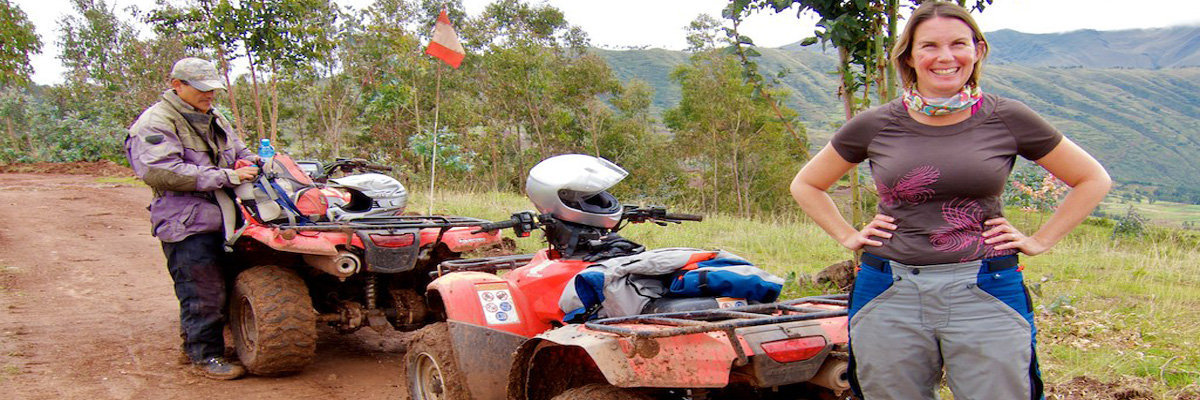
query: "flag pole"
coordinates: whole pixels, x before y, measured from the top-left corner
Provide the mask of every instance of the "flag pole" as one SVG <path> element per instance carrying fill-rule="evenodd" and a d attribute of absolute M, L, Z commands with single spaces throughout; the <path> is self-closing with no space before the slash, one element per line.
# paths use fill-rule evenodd
<path fill-rule="evenodd" d="M 440 63 L 436 63 L 435 104 L 434 114 L 435 118 L 433 129 L 433 146 L 431 158 L 431 167 L 428 215 L 433 215 L 434 196 L 436 175 L 436 165 L 438 145 L 438 138 L 439 134 L 438 129 L 440 105 L 440 84 L 442 67 Z"/>

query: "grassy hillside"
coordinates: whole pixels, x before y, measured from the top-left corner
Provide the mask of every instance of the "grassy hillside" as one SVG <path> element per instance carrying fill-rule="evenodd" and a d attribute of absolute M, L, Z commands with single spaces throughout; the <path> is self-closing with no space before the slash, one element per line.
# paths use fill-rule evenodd
<path fill-rule="evenodd" d="M 1200 161 L 1195 156 L 1200 153 L 1200 67 L 1149 69 L 1029 66 L 1011 63 L 985 66 L 984 90 L 1025 102 L 1044 116 L 1059 129 L 1100 159 L 1119 183 L 1157 187 L 1160 198 L 1200 204 Z M 762 49 L 760 64 L 765 76 L 787 70 L 779 85 L 791 92 L 785 102 L 799 112 L 815 147 L 822 146 L 843 120 L 840 102 L 836 95 L 835 59 L 814 49 L 799 49 L 792 46 L 779 49 Z M 659 111 L 675 106 L 680 98 L 678 85 L 669 79 L 670 71 L 686 60 L 686 53 L 656 49 L 623 51 L 598 50 L 622 80 L 634 78 L 645 80 L 655 89 L 654 106 Z M 1200 34 L 1200 27 L 1188 31 Z M 1004 49 L 997 49 L 994 54 L 1002 54 Z"/>
<path fill-rule="evenodd" d="M 1047 383 L 1058 384 L 1080 375 L 1104 381 L 1133 379 L 1150 384 L 1155 398 L 1176 399 L 1185 390 L 1196 391 L 1200 385 L 1200 295 L 1200 233 L 1154 228 L 1141 237 L 1120 237 L 1111 240 L 1112 220 L 1090 219 L 1047 254 L 1023 258 L 1024 273 L 1037 309 L 1039 357 Z M 622 232 L 626 237 L 651 247 L 683 246 L 726 249 L 743 256 L 777 275 L 789 277 L 784 297 L 831 290 L 817 287 L 805 279 L 830 264 L 850 256 L 816 226 L 808 222 L 756 221 L 717 215 L 707 217 L 704 222 L 662 227 L 647 224 L 635 226 Z M 494 219 L 507 218 L 509 212 L 530 209 L 530 203 L 519 195 L 504 193 L 470 194 L 440 193 L 435 211 Z M 1026 214 L 1010 209 L 1008 215 L 1026 233 L 1048 217 L 1043 214 Z M 537 234 L 530 238 L 517 239 L 521 252 L 530 252 L 542 246 Z M 426 193 L 413 193 L 411 209 L 425 210 Z"/>
<path fill-rule="evenodd" d="M 1007 30 L 986 33 L 988 40 L 996 50 L 993 62 L 999 64 L 1016 64 L 1037 67 L 1059 67 L 1082 66 L 1094 68 L 1128 68 L 1151 69 L 1200 66 L 1200 27 L 1174 27 L 1157 29 L 1110 31 L 1082 30 L 1064 33 L 1042 34 L 1030 34 Z"/>

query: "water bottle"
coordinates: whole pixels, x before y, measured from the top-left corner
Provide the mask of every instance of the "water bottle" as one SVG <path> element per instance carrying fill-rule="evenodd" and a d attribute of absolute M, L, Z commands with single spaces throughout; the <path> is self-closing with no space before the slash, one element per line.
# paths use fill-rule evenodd
<path fill-rule="evenodd" d="M 269 139 L 263 138 L 265 139 L 261 139 L 260 146 L 258 152 L 258 154 L 264 163 L 268 162 L 276 153 Z"/>

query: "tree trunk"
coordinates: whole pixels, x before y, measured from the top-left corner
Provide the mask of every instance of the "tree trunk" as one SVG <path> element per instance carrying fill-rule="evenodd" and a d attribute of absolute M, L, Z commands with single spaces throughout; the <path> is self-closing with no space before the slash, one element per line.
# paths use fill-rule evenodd
<path fill-rule="evenodd" d="M 539 149 L 539 154 L 540 158 L 546 158 L 548 150 L 546 143 L 540 128 L 541 123 L 539 116 L 539 111 L 534 104 L 530 101 L 529 96 L 525 96 L 524 98 L 526 106 L 530 116 L 530 120 L 533 126 L 535 135 L 537 136 L 537 141 Z"/>
<path fill-rule="evenodd" d="M 256 120 L 257 122 L 255 131 L 256 137 L 261 138 L 263 137 L 263 133 L 261 130 L 264 124 L 263 119 L 259 84 L 256 71 L 256 65 L 252 51 L 251 51 L 248 46 L 246 51 L 252 80 L 252 92 L 255 105 Z M 244 45 L 249 45 L 244 42 L 243 42 Z"/>
<path fill-rule="evenodd" d="M 495 145 L 488 146 L 489 150 L 491 169 L 490 167 L 492 178 L 492 190 L 500 190 L 498 170 L 498 161 L 497 148 L 503 143 L 503 130 L 501 130 L 500 134 L 496 136 Z"/>
<path fill-rule="evenodd" d="M 895 66 L 890 61 L 892 49 L 896 42 L 896 37 L 898 0 L 887 0 L 887 19 L 888 30 L 887 35 L 888 39 L 885 45 L 888 56 L 888 60 L 886 68 L 886 75 L 887 95 L 886 100 L 881 100 L 881 104 L 897 97 L 896 89 L 898 85 Z"/>
<path fill-rule="evenodd" d="M 710 136 L 712 140 L 710 162 L 712 166 L 713 177 L 711 182 L 712 192 L 712 209 L 714 213 L 720 211 L 720 195 L 719 174 L 720 158 L 717 144 L 719 143 L 718 133 L 716 129 L 710 128 Z"/>
<path fill-rule="evenodd" d="M 849 64 L 849 55 L 847 50 L 839 48 L 839 56 L 840 64 L 839 69 L 842 80 L 842 84 L 839 91 L 843 99 L 843 105 L 847 122 L 854 117 L 856 111 L 853 104 L 853 93 L 848 90 L 847 84 Z M 851 196 L 851 225 L 858 230 L 862 223 L 860 190 L 858 176 L 858 169 L 856 165 L 849 173 Z M 861 250 L 854 252 L 855 256 L 855 263 L 859 260 Z"/>
<path fill-rule="evenodd" d="M 271 142 L 277 146 L 278 146 L 277 130 L 278 112 L 278 103 L 279 103 L 277 87 L 277 83 L 279 76 L 276 64 L 276 60 L 273 57 L 270 61 L 271 73 L 271 79 L 269 83 L 270 99 L 270 132 Z"/>
<path fill-rule="evenodd" d="M 413 97 L 413 107 L 415 131 L 416 134 L 420 134 L 424 132 L 421 116 L 420 94 L 415 84 L 412 87 Z M 408 138 L 405 134 L 404 130 L 402 126 L 397 126 L 397 142 L 400 148 L 400 154 L 405 154 L 404 151 L 407 147 Z"/>
<path fill-rule="evenodd" d="M 734 146 L 732 146 L 732 155 L 731 170 L 733 177 L 733 183 L 737 205 L 737 213 L 743 217 L 747 216 L 745 212 L 747 208 L 743 197 L 740 162 L 740 154 L 739 150 L 741 146 L 737 145 L 737 138 L 740 138 L 741 112 L 737 112 L 732 132 L 734 137 Z"/>
<path fill-rule="evenodd" d="M 217 45 L 216 47 L 221 66 L 222 72 L 226 85 L 231 108 L 234 116 L 234 125 L 237 131 L 238 138 L 245 140 L 245 129 L 237 100 L 236 89 L 229 77 L 229 67 L 225 55 L 223 46 Z"/>

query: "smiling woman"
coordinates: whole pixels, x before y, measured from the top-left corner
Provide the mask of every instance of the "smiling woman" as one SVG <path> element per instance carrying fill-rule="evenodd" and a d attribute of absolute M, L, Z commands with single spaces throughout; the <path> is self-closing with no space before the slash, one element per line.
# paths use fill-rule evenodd
<path fill-rule="evenodd" d="M 851 371 L 854 390 L 864 399 L 937 399 L 935 386 L 944 371 L 956 398 L 1042 399 L 1042 385 L 1035 347 L 1032 305 L 1025 291 L 1017 254 L 1036 255 L 1046 251 L 1080 223 L 1107 193 L 1111 183 L 1105 170 L 1090 156 L 1023 104 L 983 92 L 978 82 L 989 45 L 968 11 L 950 2 L 927 1 L 915 10 L 892 53 L 906 92 L 903 98 L 863 112 L 845 124 L 825 147 L 797 174 L 790 187 L 794 198 L 818 225 L 848 249 L 864 251 L 850 303 Z M 1034 234 L 1028 237 L 1005 220 L 1000 196 L 1017 155 L 1034 161 L 1073 188 L 1054 215 Z M 826 192 L 843 174 L 867 159 L 880 196 L 879 214 L 861 230 L 845 221 Z"/>

